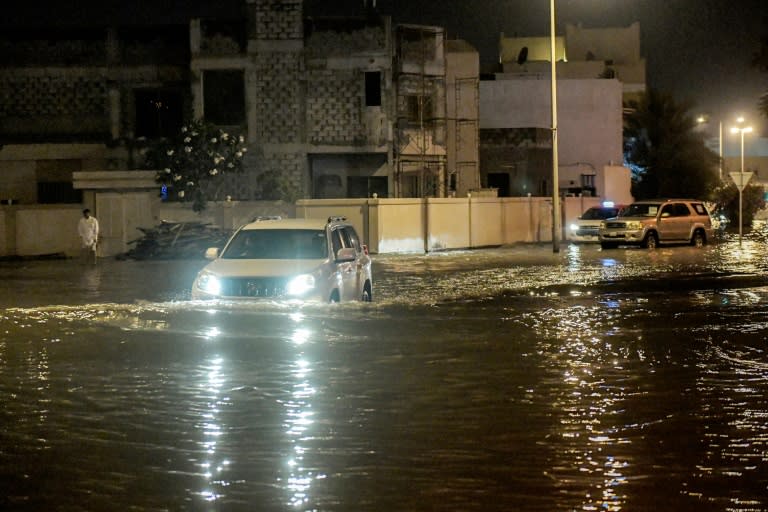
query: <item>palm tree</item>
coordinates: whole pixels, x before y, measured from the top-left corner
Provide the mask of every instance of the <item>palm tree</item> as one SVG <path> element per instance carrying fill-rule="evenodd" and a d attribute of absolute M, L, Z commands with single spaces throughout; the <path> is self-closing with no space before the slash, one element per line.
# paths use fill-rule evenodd
<path fill-rule="evenodd" d="M 717 170 L 718 156 L 706 147 L 702 134 L 696 131 L 696 123 L 686 104 L 679 104 L 668 94 L 649 89 L 640 99 L 628 102 L 626 106 L 629 112 L 625 119 L 624 135 L 626 164 L 633 170 L 632 194 L 636 199 L 663 197 L 685 197 L 709 199 L 719 183 Z"/>

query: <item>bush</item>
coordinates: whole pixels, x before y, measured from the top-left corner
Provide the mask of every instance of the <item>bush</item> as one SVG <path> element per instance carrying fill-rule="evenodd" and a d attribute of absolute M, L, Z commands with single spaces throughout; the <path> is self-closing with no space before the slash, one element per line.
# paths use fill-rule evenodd
<path fill-rule="evenodd" d="M 197 120 L 182 127 L 180 133 L 172 139 L 162 139 L 150 147 L 146 155 L 146 163 L 157 170 L 156 181 L 168 187 L 169 197 L 182 201 L 191 201 L 193 210 L 197 212 L 204 210 L 208 200 L 221 200 L 227 195 L 234 195 L 234 191 L 223 190 L 227 175 L 243 172 L 243 159 L 247 151 L 246 143 L 243 136 L 230 135 L 215 125 Z"/>
<path fill-rule="evenodd" d="M 730 221 L 734 225 L 738 226 L 739 210 L 739 192 L 736 186 L 732 181 L 727 184 L 721 185 L 715 192 L 715 201 L 717 205 L 717 211 L 724 214 Z M 763 187 L 749 183 L 742 191 L 742 226 L 750 226 L 754 218 L 755 214 L 766 206 Z"/>

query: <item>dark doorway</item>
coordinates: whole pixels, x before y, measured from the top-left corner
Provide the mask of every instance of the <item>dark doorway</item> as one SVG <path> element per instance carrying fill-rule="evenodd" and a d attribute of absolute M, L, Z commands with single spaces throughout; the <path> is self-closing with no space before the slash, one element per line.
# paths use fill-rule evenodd
<path fill-rule="evenodd" d="M 387 177 L 363 177 L 351 176 L 347 178 L 347 197 L 352 198 L 360 198 L 373 197 L 375 193 L 378 198 L 386 198 L 388 193 L 388 182 Z"/>
<path fill-rule="evenodd" d="M 510 189 L 510 177 L 509 173 L 489 173 L 487 176 L 487 182 L 488 188 L 494 188 L 498 189 L 498 197 L 509 197 Z"/>

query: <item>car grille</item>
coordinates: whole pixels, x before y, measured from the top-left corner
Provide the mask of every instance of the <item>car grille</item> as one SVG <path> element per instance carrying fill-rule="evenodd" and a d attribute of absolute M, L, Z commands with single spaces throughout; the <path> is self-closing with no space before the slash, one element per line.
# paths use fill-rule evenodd
<path fill-rule="evenodd" d="M 237 297 L 275 297 L 284 295 L 287 287 L 287 278 L 226 278 L 222 280 L 222 296 Z"/>
<path fill-rule="evenodd" d="M 597 235 L 599 230 L 597 226 L 592 227 L 588 227 L 584 226 L 586 227 L 579 227 L 579 229 L 575 232 L 579 236 L 595 236 Z"/>
<path fill-rule="evenodd" d="M 606 228 L 609 229 L 623 229 L 627 226 L 625 222 L 606 222 Z"/>

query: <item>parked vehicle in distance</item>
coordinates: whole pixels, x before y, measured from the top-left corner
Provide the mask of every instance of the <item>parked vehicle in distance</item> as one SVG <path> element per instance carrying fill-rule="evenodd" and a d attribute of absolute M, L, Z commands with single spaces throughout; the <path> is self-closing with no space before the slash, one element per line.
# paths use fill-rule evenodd
<path fill-rule="evenodd" d="M 200 271 L 192 284 L 192 299 L 252 299 L 256 298 L 309 300 L 335 302 L 353 300 L 371 301 L 373 289 L 370 257 L 366 246 L 362 245 L 354 227 L 343 217 L 333 217 L 326 219 L 302 219 L 260 218 L 238 229 L 220 253 L 216 247 L 206 250 L 206 257 L 213 260 Z"/>
<path fill-rule="evenodd" d="M 601 221 L 599 232 L 599 241 L 603 249 L 614 248 L 620 245 L 637 245 L 648 248 L 654 248 L 661 244 L 686 243 L 699 247 L 707 243 L 713 236 L 712 221 L 710 215 L 702 201 L 687 199 L 638 200 L 623 210 L 618 217 Z"/>
<path fill-rule="evenodd" d="M 611 202 L 605 202 L 600 206 L 595 206 L 587 209 L 577 220 L 570 224 L 567 233 L 567 240 L 574 242 L 599 242 L 599 228 L 602 220 L 618 216 L 622 207 Z"/>

